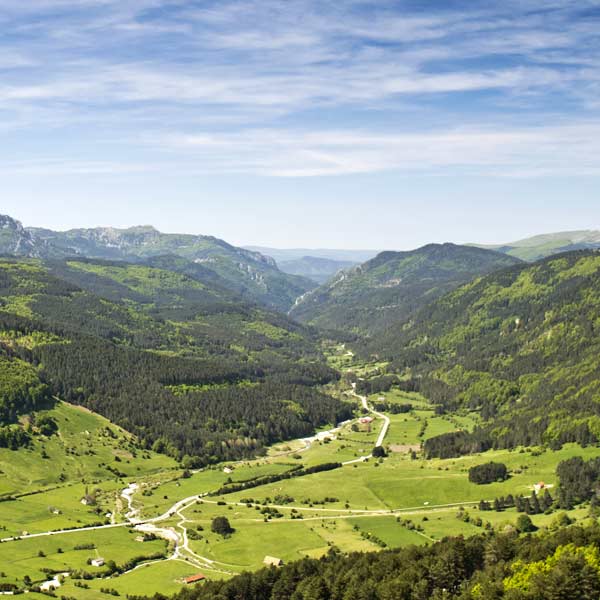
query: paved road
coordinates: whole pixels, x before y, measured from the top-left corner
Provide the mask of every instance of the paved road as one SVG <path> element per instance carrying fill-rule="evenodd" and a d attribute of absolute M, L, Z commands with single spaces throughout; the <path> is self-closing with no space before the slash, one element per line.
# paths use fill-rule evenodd
<path fill-rule="evenodd" d="M 184 510 L 208 494 L 204 493 L 196 494 L 178 501 L 162 514 L 156 517 L 144 519 L 138 518 L 138 512 L 133 506 L 133 495 L 138 488 L 138 484 L 131 484 L 121 492 L 122 498 L 126 500 L 128 505 L 128 511 L 126 515 L 127 521 L 122 523 L 114 523 L 103 525 L 62 530 L 16 536 L 0 539 L 0 542 L 7 542 L 19 539 L 26 539 L 96 530 L 135 526 L 141 531 L 152 532 L 175 543 L 175 553 L 173 558 L 180 558 L 180 535 L 171 529 L 153 527 L 154 524 L 171 518 L 176 514 L 181 517 L 180 511 Z M 390 425 L 390 420 L 387 416 L 372 409 L 369 405 L 366 396 L 362 396 L 356 393 L 356 383 L 353 382 L 351 394 L 360 400 L 364 409 L 382 419 L 384 423 L 377 440 L 376 446 L 382 445 Z M 184 530 L 183 541 L 183 548 L 193 554 L 189 548 L 186 529 L 180 522 L 179 526 Z M 342 463 L 345 465 L 362 462 L 371 458 L 371 454 Z M 314 509 L 310 510 L 334 511 L 335 509 Z M 337 428 L 330 433 L 336 432 Z"/>
<path fill-rule="evenodd" d="M 370 407 L 366 396 L 362 396 L 356 393 L 356 383 L 352 383 L 352 388 L 351 395 L 359 398 L 364 409 L 374 415 L 384 420 L 384 423 L 374 446 L 382 446 L 389 429 L 390 423 L 390 419 L 385 415 L 376 411 Z M 342 463 L 344 465 L 352 464 L 362 462 L 371 458 L 372 458 L 372 454 L 364 456 Z"/>

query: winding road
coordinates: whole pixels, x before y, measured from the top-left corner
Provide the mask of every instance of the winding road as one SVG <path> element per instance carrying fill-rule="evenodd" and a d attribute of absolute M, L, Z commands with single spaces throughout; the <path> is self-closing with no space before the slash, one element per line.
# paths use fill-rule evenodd
<path fill-rule="evenodd" d="M 134 507 L 133 497 L 140 487 L 138 483 L 131 483 L 120 493 L 120 499 L 125 500 L 127 507 L 124 522 L 93 526 L 29 534 L 0 539 L 0 542 L 4 542 L 81 532 L 132 526 L 141 533 L 150 533 L 162 538 L 173 544 L 173 551 L 169 557 L 136 565 L 132 570 L 163 560 L 174 560 L 186 562 L 195 566 L 227 574 L 232 574 L 215 566 L 216 561 L 198 555 L 191 549 L 185 524 L 188 520 L 182 512 L 207 495 L 206 492 L 187 497 L 178 501 L 162 514 L 152 518 L 140 518 L 140 510 Z M 356 393 L 356 383 L 353 383 L 349 394 L 359 399 L 363 408 L 384 421 L 375 445 L 382 446 L 390 426 L 390 418 L 370 408 L 367 397 Z M 380 516 L 393 514 L 396 510 L 359 510 L 321 509 L 312 507 L 310 511 L 326 513 L 330 512 L 337 513 L 337 518 L 345 518 L 361 516 Z M 300 450 L 308 450 L 314 442 L 329 434 L 338 432 L 344 424 L 328 432 L 322 432 L 312 437 L 301 440 L 306 446 Z M 175 527 L 159 527 L 160 523 L 176 516 L 180 519 L 176 526 L 181 532 L 177 531 Z M 365 461 L 373 457 L 371 453 L 341 464 L 346 465 Z M 242 505 L 242 503 L 226 503 L 230 505 Z M 296 507 L 299 511 L 306 507 Z M 288 505 L 280 508 L 290 508 Z M 277 504 L 272 506 L 278 508 Z"/>
<path fill-rule="evenodd" d="M 374 415 L 382 419 L 384 422 L 376 442 L 374 446 L 382 446 L 390 426 L 390 419 L 384 414 L 376 411 L 370 407 L 366 396 L 363 396 L 356 393 L 356 383 L 352 383 L 352 389 L 350 394 L 360 400 L 364 409 Z M 344 465 L 352 464 L 366 461 L 372 457 L 372 453 L 349 461 L 341 463 Z"/>

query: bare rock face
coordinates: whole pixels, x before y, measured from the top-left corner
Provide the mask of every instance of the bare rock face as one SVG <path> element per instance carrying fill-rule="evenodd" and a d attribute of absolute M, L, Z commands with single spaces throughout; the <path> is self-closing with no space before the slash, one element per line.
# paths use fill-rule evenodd
<path fill-rule="evenodd" d="M 39 239 L 23 227 L 22 223 L 6 215 L 0 215 L 0 254 L 6 254 L 27 257 L 42 257 L 48 254 L 48 246 L 44 241 Z"/>

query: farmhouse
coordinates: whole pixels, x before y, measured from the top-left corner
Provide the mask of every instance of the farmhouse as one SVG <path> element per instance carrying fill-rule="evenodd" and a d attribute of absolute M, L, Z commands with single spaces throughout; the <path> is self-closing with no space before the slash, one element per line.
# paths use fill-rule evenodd
<path fill-rule="evenodd" d="M 90 564 L 95 567 L 100 567 L 104 566 L 105 562 L 104 558 L 94 558 L 96 559 L 92 559 Z"/>
<path fill-rule="evenodd" d="M 85 505 L 90 506 L 92 506 L 96 504 L 96 498 L 94 494 L 90 494 L 87 486 L 86 486 L 84 495 L 81 499 L 80 502 Z"/>
<path fill-rule="evenodd" d="M 263 559 L 263 564 L 270 566 L 279 567 L 283 565 L 283 560 L 279 558 L 269 556 L 265 556 L 264 561 Z"/>
<path fill-rule="evenodd" d="M 185 578 L 184 581 L 188 585 L 202 581 L 206 579 L 205 575 L 199 573 Z"/>
<path fill-rule="evenodd" d="M 373 422 L 373 417 L 367 416 L 360 418 L 359 421 L 362 424 L 369 424 Z"/>

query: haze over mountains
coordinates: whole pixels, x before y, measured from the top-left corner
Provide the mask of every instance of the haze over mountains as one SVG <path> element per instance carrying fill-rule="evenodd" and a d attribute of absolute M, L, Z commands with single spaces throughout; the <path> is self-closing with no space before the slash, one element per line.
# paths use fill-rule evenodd
<path fill-rule="evenodd" d="M 568 231 L 538 235 L 509 243 L 497 245 L 480 245 L 480 247 L 496 250 L 527 261 L 535 261 L 554 254 L 576 250 L 600 248 L 600 231 L 594 230 L 581 230 L 579 231 Z"/>

